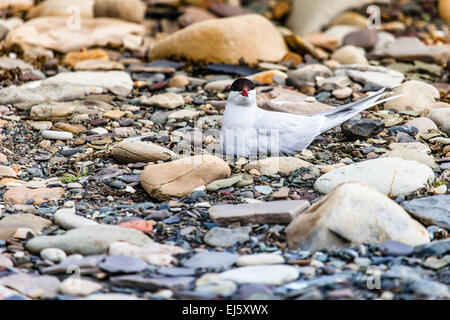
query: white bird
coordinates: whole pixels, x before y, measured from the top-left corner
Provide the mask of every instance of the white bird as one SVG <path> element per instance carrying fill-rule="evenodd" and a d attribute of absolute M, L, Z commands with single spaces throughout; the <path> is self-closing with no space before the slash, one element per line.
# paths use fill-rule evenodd
<path fill-rule="evenodd" d="M 397 96 L 379 100 L 386 89 L 381 89 L 372 95 L 358 100 L 358 101 L 316 114 L 310 115 L 299 115 L 287 113 L 268 111 L 257 107 L 255 84 L 251 81 L 242 77 L 234 81 L 230 90 L 222 122 L 220 141 L 222 153 L 228 156 L 235 156 L 249 158 L 255 158 L 268 155 L 293 154 L 304 150 L 311 144 L 315 137 L 353 117 L 362 111 L 378 104 L 399 97 Z"/>

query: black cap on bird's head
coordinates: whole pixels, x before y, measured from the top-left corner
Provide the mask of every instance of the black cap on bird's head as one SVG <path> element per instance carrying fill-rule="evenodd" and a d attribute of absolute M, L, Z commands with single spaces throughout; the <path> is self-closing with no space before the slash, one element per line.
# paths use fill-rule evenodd
<path fill-rule="evenodd" d="M 255 89 L 255 85 L 252 81 L 245 78 L 239 78 L 233 82 L 231 86 L 230 91 L 234 91 L 238 92 L 243 96 L 249 97 L 248 96 L 248 92 L 254 89 Z"/>

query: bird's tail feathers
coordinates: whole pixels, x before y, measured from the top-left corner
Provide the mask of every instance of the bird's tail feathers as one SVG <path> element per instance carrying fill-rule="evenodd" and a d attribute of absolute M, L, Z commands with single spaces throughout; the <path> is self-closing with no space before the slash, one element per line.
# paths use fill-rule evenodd
<path fill-rule="evenodd" d="M 326 120 L 320 131 L 322 133 L 337 126 L 347 120 L 353 117 L 362 111 L 381 103 L 383 103 L 400 97 L 405 95 L 398 95 L 379 100 L 385 92 L 385 88 L 384 88 L 367 97 L 363 98 L 351 103 L 334 109 L 328 110 L 319 114 L 326 117 Z"/>

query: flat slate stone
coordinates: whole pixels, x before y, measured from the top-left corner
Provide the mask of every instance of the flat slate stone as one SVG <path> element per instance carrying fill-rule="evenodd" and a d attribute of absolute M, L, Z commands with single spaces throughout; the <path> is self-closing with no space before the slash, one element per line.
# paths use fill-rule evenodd
<path fill-rule="evenodd" d="M 98 266 L 103 270 L 113 273 L 119 273 L 117 272 L 126 273 L 135 273 L 140 272 L 146 269 L 148 265 L 145 261 L 139 258 L 128 256 L 112 255 L 114 256 L 109 256 L 102 262 Z"/>
<path fill-rule="evenodd" d="M 246 223 L 269 224 L 285 224 L 289 223 L 299 214 L 308 208 L 310 204 L 307 200 L 286 200 L 284 201 L 278 201 L 232 205 L 230 204 L 213 206 L 209 211 L 209 215 L 212 220 L 221 224 L 227 224 L 235 222 Z"/>
<path fill-rule="evenodd" d="M 391 240 L 390 240 L 383 242 L 380 246 L 380 250 L 384 255 L 399 256 L 406 256 L 412 254 L 414 249 L 412 246 L 399 242 Z"/>
<path fill-rule="evenodd" d="M 194 276 L 196 273 L 195 269 L 179 267 L 163 267 L 158 269 L 158 273 L 163 275 L 176 277 L 185 276 Z"/>
<path fill-rule="evenodd" d="M 190 268 L 224 268 L 229 267 L 234 264 L 239 257 L 239 255 L 225 252 L 202 252 L 196 254 L 188 260 L 184 261 L 183 266 Z"/>
<path fill-rule="evenodd" d="M 450 231 L 450 195 L 436 195 L 402 202 L 401 205 L 405 209 L 417 219 L 423 223 L 427 225 L 437 225 L 449 231 Z"/>
<path fill-rule="evenodd" d="M 110 280 L 114 285 L 128 287 L 139 288 L 145 290 L 150 290 L 152 291 L 162 289 L 171 289 L 182 290 L 187 289 L 190 285 L 195 279 L 194 277 L 175 277 L 153 278 L 148 278 L 143 276 L 137 275 L 126 275 L 124 276 L 111 277 Z"/>
<path fill-rule="evenodd" d="M 446 240 L 434 241 L 428 244 L 417 246 L 414 249 L 414 255 L 419 257 L 428 256 L 442 256 L 449 252 L 450 252 L 450 239 L 444 239 Z"/>

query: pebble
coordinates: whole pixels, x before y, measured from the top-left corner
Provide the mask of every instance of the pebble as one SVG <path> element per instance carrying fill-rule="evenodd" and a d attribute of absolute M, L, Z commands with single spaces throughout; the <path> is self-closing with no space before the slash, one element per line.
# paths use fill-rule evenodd
<path fill-rule="evenodd" d="M 54 215 L 55 223 L 67 230 L 87 226 L 94 226 L 99 224 L 95 221 L 75 214 L 76 210 L 72 207 L 73 208 L 65 208 L 57 210 Z"/>
<path fill-rule="evenodd" d="M 74 229 L 67 232 L 63 235 L 51 236 L 42 236 L 36 237 L 27 242 L 26 248 L 32 252 L 39 252 L 43 249 L 48 248 L 57 248 L 61 249 L 67 254 L 78 253 L 84 255 L 97 254 L 104 253 L 109 244 L 120 240 L 128 242 L 132 244 L 143 245 L 152 241 L 145 235 L 137 230 L 107 225 L 98 225 L 96 226 L 85 226 Z"/>
<path fill-rule="evenodd" d="M 230 280 L 240 284 L 251 283 L 273 285 L 278 286 L 297 279 L 299 275 L 299 271 L 295 267 L 284 265 L 263 265 L 259 266 L 246 266 L 233 269 L 224 272 L 220 274 L 220 279 Z"/>
<path fill-rule="evenodd" d="M 242 266 L 261 265 L 278 264 L 282 264 L 286 261 L 285 260 L 281 255 L 271 254 L 256 254 L 252 255 L 248 255 L 240 256 L 236 263 L 237 266 Z"/>
<path fill-rule="evenodd" d="M 249 227 L 243 228 L 234 228 L 232 229 L 216 227 L 209 230 L 207 234 L 205 235 L 204 240 L 208 245 L 215 247 L 231 247 L 238 243 L 238 242 L 243 243 L 249 240 L 249 234 L 251 230 Z"/>
<path fill-rule="evenodd" d="M 73 139 L 73 134 L 69 132 L 60 131 L 44 130 L 42 133 L 43 138 L 53 140 L 69 140 Z"/>
<path fill-rule="evenodd" d="M 351 45 L 347 45 L 335 51 L 331 57 L 332 59 L 337 61 L 342 64 L 350 64 L 367 65 L 369 64 L 365 56 L 365 53 L 363 49 L 355 47 L 356 46 Z"/>
<path fill-rule="evenodd" d="M 82 279 L 78 279 L 68 278 L 62 282 L 59 288 L 59 291 L 64 294 L 71 296 L 87 296 L 93 293 L 102 289 L 102 285 L 96 282 L 90 280 Z"/>
<path fill-rule="evenodd" d="M 341 125 L 342 132 L 347 139 L 353 140 L 366 139 L 375 136 L 385 129 L 385 123 L 381 120 L 377 120 L 367 119 L 363 118 L 358 120 L 356 119 L 352 119 L 348 120 Z"/>
<path fill-rule="evenodd" d="M 105 260 L 98 265 L 101 269 L 110 273 L 137 273 L 142 271 L 148 268 L 148 264 L 143 260 L 139 258 L 117 255 L 113 255 L 105 258 Z"/>
<path fill-rule="evenodd" d="M 216 252 L 208 251 L 206 252 L 198 253 L 189 259 L 183 262 L 183 266 L 190 268 L 224 268 L 229 267 L 235 263 L 239 256 L 236 254 L 225 252 Z"/>
<path fill-rule="evenodd" d="M 411 246 L 400 242 L 390 240 L 383 242 L 380 246 L 380 250 L 384 255 L 401 256 L 407 256 L 413 253 L 414 248 Z"/>
<path fill-rule="evenodd" d="M 435 195 L 437 196 L 426 197 L 405 201 L 401 205 L 411 214 L 416 218 L 421 221 L 422 221 L 427 225 L 436 225 L 445 229 L 450 230 L 450 195 Z"/>
<path fill-rule="evenodd" d="M 63 250 L 56 248 L 48 248 L 41 250 L 40 255 L 42 259 L 48 260 L 53 262 L 58 263 L 66 259 L 67 258 L 66 254 Z"/>

